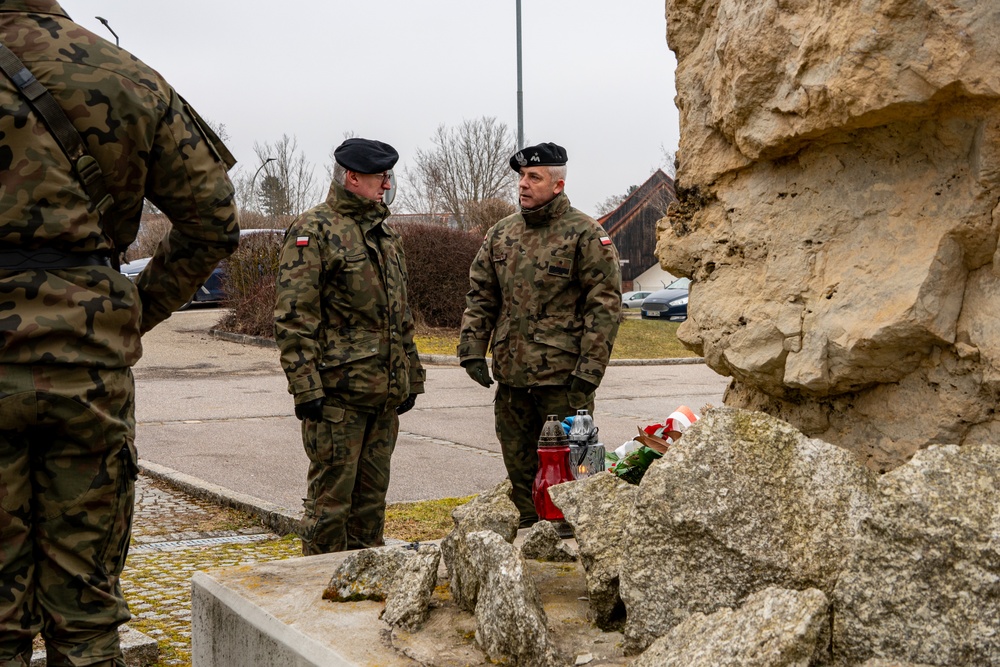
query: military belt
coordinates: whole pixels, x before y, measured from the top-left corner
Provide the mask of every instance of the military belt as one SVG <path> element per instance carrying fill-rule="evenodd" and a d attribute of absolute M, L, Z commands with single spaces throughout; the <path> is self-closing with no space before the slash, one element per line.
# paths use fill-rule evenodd
<path fill-rule="evenodd" d="M 72 253 L 52 249 L 30 250 L 0 250 L 0 270 L 9 271 L 21 271 L 39 269 L 44 270 L 65 269 L 92 266 L 112 266 L 110 258 L 106 254 L 94 253 Z"/>

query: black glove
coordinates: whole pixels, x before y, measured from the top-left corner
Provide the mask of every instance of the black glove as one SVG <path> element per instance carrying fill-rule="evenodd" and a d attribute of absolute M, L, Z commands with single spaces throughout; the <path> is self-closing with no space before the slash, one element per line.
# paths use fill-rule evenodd
<path fill-rule="evenodd" d="M 490 375 L 485 360 L 479 359 L 466 361 L 463 365 L 469 377 L 482 386 L 488 388 L 494 383 Z"/>
<path fill-rule="evenodd" d="M 572 376 L 570 387 L 570 392 L 577 392 L 589 395 L 596 392 L 598 386 L 578 376 Z"/>
<path fill-rule="evenodd" d="M 569 388 L 569 399 L 571 407 L 579 409 L 588 402 L 588 399 L 598 390 L 596 385 L 584 379 L 577 376 L 572 376 Z"/>
<path fill-rule="evenodd" d="M 324 398 L 318 398 L 313 400 L 304 402 L 300 404 L 295 405 L 295 416 L 300 420 L 305 420 L 320 421 L 322 418 L 322 410 L 324 402 Z"/>
<path fill-rule="evenodd" d="M 415 403 L 416 398 L 416 394 L 409 394 L 407 398 L 396 408 L 397 415 L 401 415 L 407 412 L 413 408 Z"/>

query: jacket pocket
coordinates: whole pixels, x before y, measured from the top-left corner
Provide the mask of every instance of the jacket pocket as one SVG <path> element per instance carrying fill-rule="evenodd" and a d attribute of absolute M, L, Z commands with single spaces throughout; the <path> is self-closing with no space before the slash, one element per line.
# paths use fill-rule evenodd
<path fill-rule="evenodd" d="M 329 340 L 323 357 L 323 367 L 334 367 L 350 363 L 377 355 L 380 343 L 379 333 L 371 332 L 358 332 L 351 335 L 340 335 Z"/>
<path fill-rule="evenodd" d="M 535 270 L 536 300 L 536 312 L 543 316 L 550 315 L 554 312 L 572 310 L 579 293 L 579 287 L 571 280 L 574 273 L 574 260 L 572 256 L 552 254 L 547 257 L 545 264 Z"/>
<path fill-rule="evenodd" d="M 580 341 L 578 337 L 561 330 L 551 329 L 536 329 L 532 336 L 532 340 L 536 343 L 555 348 L 559 350 L 573 354 L 578 355 L 580 351 Z"/>
<path fill-rule="evenodd" d="M 345 416 L 345 409 L 339 406 L 323 405 L 322 410 L 322 417 L 324 421 L 335 423 L 339 423 L 343 421 Z"/>
<path fill-rule="evenodd" d="M 508 319 L 504 319 L 497 325 L 490 344 L 490 351 L 494 350 L 497 346 L 502 344 L 506 346 L 509 336 L 510 323 Z"/>

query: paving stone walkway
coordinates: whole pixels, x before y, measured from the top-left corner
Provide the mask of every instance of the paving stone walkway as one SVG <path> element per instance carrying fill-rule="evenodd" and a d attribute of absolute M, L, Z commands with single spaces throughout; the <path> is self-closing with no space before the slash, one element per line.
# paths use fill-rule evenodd
<path fill-rule="evenodd" d="M 191 639 L 190 579 L 195 571 L 283 559 L 302 555 L 298 538 L 277 536 L 242 514 L 184 494 L 162 483 L 140 475 L 136 488 L 136 499 L 131 546 L 122 580 L 123 589 L 133 615 L 130 626 L 156 640 L 160 648 L 160 666 L 191 665 Z"/>

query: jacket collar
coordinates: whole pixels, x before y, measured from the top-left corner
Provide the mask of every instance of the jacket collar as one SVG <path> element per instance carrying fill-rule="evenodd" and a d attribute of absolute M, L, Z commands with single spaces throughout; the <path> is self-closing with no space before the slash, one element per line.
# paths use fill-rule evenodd
<path fill-rule="evenodd" d="M 55 0 L 0 0 L 0 12 L 26 12 L 58 15 L 69 19 L 69 16 Z"/>
<path fill-rule="evenodd" d="M 535 209 L 522 209 L 521 214 L 526 224 L 533 227 L 547 225 L 553 220 L 557 219 L 564 215 L 570 208 L 570 202 L 565 192 L 562 192 L 549 202 L 542 206 Z"/>
<path fill-rule="evenodd" d="M 343 186 L 336 182 L 332 181 L 326 202 L 336 213 L 352 219 L 362 226 L 365 231 L 380 223 L 389 216 L 390 212 L 388 208 L 384 203 L 362 197 L 346 190 Z"/>

